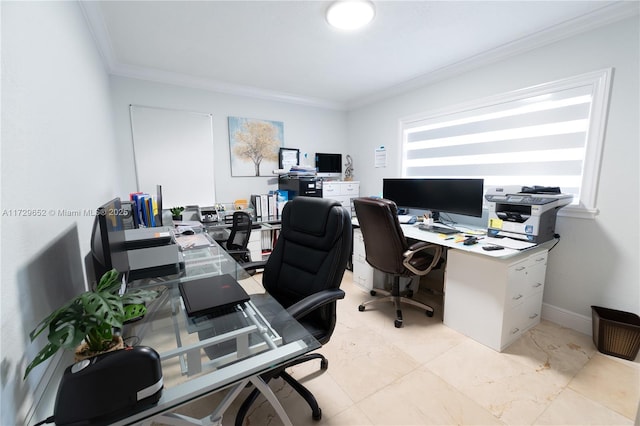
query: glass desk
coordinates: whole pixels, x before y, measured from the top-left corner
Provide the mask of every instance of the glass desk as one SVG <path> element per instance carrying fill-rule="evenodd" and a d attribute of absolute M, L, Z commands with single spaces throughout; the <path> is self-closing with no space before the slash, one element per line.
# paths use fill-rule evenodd
<path fill-rule="evenodd" d="M 201 424 L 221 424 L 222 416 L 242 390 L 250 383 L 257 387 L 272 405 L 285 425 L 292 425 L 280 403 L 260 375 L 321 346 L 274 298 L 267 294 L 261 284 L 248 274 L 218 245 L 184 251 L 185 269 L 177 275 L 135 281 L 129 284 L 129 288 L 159 288 L 161 295 L 148 305 L 148 312 L 142 320 L 126 325 L 122 334 L 128 344 L 152 347 L 160 354 L 164 385 L 162 396 L 156 405 L 114 423 L 118 425 L 162 423 Z M 250 301 L 237 306 L 235 312 L 214 318 L 190 318 L 186 315 L 178 287 L 179 282 L 228 273 L 238 281 L 250 296 Z M 204 419 L 194 419 L 170 412 L 198 398 L 227 388 L 228 392 L 214 411 Z"/>

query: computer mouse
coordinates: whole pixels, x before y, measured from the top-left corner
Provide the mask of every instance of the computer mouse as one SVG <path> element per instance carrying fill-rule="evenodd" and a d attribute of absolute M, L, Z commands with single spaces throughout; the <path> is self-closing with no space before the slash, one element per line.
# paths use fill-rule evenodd
<path fill-rule="evenodd" d="M 195 232 L 193 228 L 189 226 L 178 226 L 176 229 L 176 233 L 180 234 L 181 235 L 193 235 Z"/>
<path fill-rule="evenodd" d="M 472 245 L 477 243 L 478 241 L 477 237 L 469 236 L 471 237 L 466 238 L 463 243 L 465 245 Z"/>

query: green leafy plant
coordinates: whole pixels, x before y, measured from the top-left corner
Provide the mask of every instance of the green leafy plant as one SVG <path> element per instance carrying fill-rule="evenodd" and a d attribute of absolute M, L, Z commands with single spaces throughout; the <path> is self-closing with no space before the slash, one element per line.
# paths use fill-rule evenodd
<path fill-rule="evenodd" d="M 114 269 L 104 274 L 101 278 L 95 291 L 87 291 L 77 296 L 42 320 L 29 335 L 32 342 L 44 331 L 48 329 L 48 342 L 27 367 L 24 375 L 25 379 L 32 369 L 53 355 L 61 348 L 73 350 L 84 341 L 92 352 L 102 352 L 110 348 L 114 337 L 114 330 L 122 327 L 124 322 L 141 316 L 147 312 L 144 303 L 155 299 L 158 295 L 157 291 L 141 289 L 120 294 L 121 283 L 118 272 Z"/>
<path fill-rule="evenodd" d="M 172 217 L 177 217 L 181 215 L 184 210 L 184 207 L 178 206 L 180 207 L 172 207 L 170 210 Z"/>

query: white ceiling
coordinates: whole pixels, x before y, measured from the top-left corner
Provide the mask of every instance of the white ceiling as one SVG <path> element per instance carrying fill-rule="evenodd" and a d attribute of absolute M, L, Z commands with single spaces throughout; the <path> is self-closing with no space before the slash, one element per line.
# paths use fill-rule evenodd
<path fill-rule="evenodd" d="M 81 3 L 111 73 L 221 91 L 283 100 L 338 109 L 348 109 L 479 65 L 629 16 L 638 11 L 638 2 L 578 1 L 375 1 L 376 15 L 373 22 L 365 28 L 354 32 L 343 32 L 330 27 L 323 18 L 330 1 L 87 1 Z"/>

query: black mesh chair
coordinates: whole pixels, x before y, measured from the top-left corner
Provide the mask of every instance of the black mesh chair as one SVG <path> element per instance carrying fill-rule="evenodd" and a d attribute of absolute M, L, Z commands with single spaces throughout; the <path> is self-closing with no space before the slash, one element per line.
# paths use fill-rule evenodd
<path fill-rule="evenodd" d="M 309 197 L 296 197 L 285 205 L 282 214 L 282 228 L 273 251 L 266 262 L 254 262 L 242 266 L 248 269 L 263 267 L 263 285 L 269 294 L 274 298 L 322 344 L 328 343 L 336 324 L 336 301 L 345 297 L 344 292 L 339 289 L 351 249 L 352 233 L 350 216 L 339 202 L 321 198 Z M 285 371 L 286 368 L 314 359 L 321 359 L 320 365 L 322 369 L 328 368 L 328 361 L 322 354 L 315 352 L 298 358 L 263 375 L 265 382 L 275 377 L 281 377 L 306 400 L 312 410 L 312 417 L 318 421 L 321 417 L 321 411 L 313 394 Z M 236 419 L 236 425 L 242 425 L 248 410 L 259 394 L 258 390 L 254 389 L 240 407 Z"/>
<path fill-rule="evenodd" d="M 442 247 L 438 245 L 420 241 L 410 245 L 404 235 L 397 216 L 397 208 L 394 202 L 386 199 L 367 198 L 361 197 L 353 200 L 357 218 L 362 234 L 365 247 L 366 260 L 373 268 L 394 276 L 391 291 L 377 290 L 371 294 L 381 293 L 387 297 L 373 299 L 362 303 L 359 307 L 359 311 L 364 311 L 367 305 L 391 300 L 395 305 L 396 312 L 395 327 L 400 328 L 403 324 L 401 302 L 425 309 L 427 316 L 433 316 L 433 308 L 411 298 L 413 294 L 410 290 L 403 294 L 400 288 L 400 277 L 425 276 L 440 263 Z"/>
<path fill-rule="evenodd" d="M 222 243 L 223 248 L 238 262 L 241 263 L 251 262 L 251 257 L 250 252 L 247 248 L 251 233 L 252 225 L 252 221 L 251 217 L 248 213 L 241 211 L 237 211 L 233 213 L 232 226 L 228 239 Z"/>

